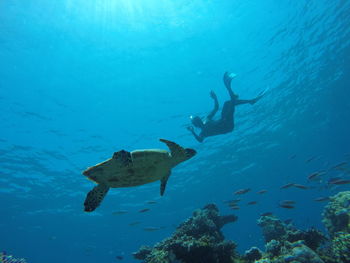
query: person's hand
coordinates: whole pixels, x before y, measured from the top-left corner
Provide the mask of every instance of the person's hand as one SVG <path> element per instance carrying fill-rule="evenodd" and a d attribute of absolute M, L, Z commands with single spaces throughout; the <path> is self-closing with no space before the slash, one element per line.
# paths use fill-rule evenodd
<path fill-rule="evenodd" d="M 214 99 L 217 99 L 217 97 L 215 93 L 213 92 L 215 91 L 211 91 L 210 93 L 210 97 Z"/>
<path fill-rule="evenodd" d="M 193 132 L 194 132 L 194 127 L 192 126 L 188 126 L 187 129 L 188 131 Z"/>

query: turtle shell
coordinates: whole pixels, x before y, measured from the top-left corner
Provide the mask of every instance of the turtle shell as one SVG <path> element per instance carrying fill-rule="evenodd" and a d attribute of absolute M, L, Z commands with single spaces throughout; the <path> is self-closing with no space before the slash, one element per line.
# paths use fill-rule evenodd
<path fill-rule="evenodd" d="M 83 173 L 89 179 L 99 184 L 104 184 L 112 188 L 129 187 L 141 185 L 156 181 L 168 175 L 172 166 L 171 156 L 168 151 L 157 149 L 148 149 L 146 150 L 138 150 L 131 152 L 131 162 L 127 165 L 119 160 L 114 158 L 111 158 L 94 166 L 88 168 Z"/>

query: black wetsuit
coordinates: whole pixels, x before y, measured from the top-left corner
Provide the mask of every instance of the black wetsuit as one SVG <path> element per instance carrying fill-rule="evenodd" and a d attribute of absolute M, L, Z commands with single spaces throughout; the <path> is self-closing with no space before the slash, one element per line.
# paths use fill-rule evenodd
<path fill-rule="evenodd" d="M 234 127 L 234 120 L 235 104 L 234 102 L 230 100 L 225 102 L 221 113 L 221 118 L 217 120 L 213 120 L 212 118 L 206 118 L 205 122 L 203 123 L 204 125 L 201 132 L 200 132 L 199 136 L 204 139 L 206 137 L 213 136 L 221 134 L 225 134 L 233 131 Z"/>
<path fill-rule="evenodd" d="M 201 129 L 201 131 L 198 136 L 192 127 L 189 129 L 197 140 L 201 142 L 207 137 L 212 136 L 229 133 L 233 131 L 234 127 L 234 120 L 235 106 L 243 104 L 253 104 L 259 100 L 263 96 L 263 92 L 257 97 L 253 99 L 249 100 L 239 100 L 237 95 L 234 94 L 231 88 L 231 81 L 233 77 L 230 77 L 229 73 L 225 71 L 224 78 L 224 83 L 227 90 L 230 96 L 230 100 L 225 102 L 221 114 L 221 118 L 217 120 L 213 120 L 214 116 L 218 110 L 219 106 L 217 98 L 214 92 L 211 92 L 211 96 L 214 100 L 215 104 L 214 108 L 211 112 L 206 118 L 204 122 L 201 121 L 199 117 L 197 117 L 197 127 Z"/>

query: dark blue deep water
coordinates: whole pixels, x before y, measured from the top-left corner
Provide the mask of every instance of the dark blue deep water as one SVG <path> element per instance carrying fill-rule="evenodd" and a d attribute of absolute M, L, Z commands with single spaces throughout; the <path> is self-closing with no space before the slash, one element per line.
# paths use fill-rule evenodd
<path fill-rule="evenodd" d="M 325 204 L 312 200 L 318 197 L 331 195 L 349 188 L 349 184 L 330 188 L 326 181 L 333 177 L 350 178 L 350 164 L 334 170 L 333 165 L 350 161 L 350 2 L 345 0 L 312 0 L 288 1 L 268 0 L 178 1 L 162 0 L 0 0 L 0 250 L 27 259 L 29 263 L 116 262 L 116 256 L 124 256 L 123 262 L 138 262 L 130 255 L 142 245 L 153 245 L 172 234 L 178 224 L 190 216 L 193 210 L 215 202 L 223 214 L 236 213 L 238 221 L 223 228 L 225 237 L 238 243 L 238 250 L 242 252 L 254 245 L 264 248 L 263 238 L 256 222 L 260 214 L 269 211 L 284 219 L 293 219 L 295 225 L 303 229 L 312 226 L 323 229 L 321 213 Z M 159 196 L 159 182 L 132 188 L 111 189 L 101 206 L 93 213 L 83 213 L 83 204 L 86 194 L 93 186 L 81 173 L 86 168 L 111 157 L 114 151 L 153 148 L 167 149 L 158 138 L 165 138 L 198 150 L 196 156 L 174 168 L 163 197 Z M 207 138 L 204 143 L 198 143 L 186 129 L 191 114 L 207 114 L 214 105 L 209 96 L 210 89 L 216 92 L 221 106 L 228 96 L 222 81 L 224 71 L 234 71 L 237 75 L 231 85 L 240 98 L 250 98 L 269 87 L 264 98 L 254 105 L 237 106 L 235 117 L 235 130 L 228 134 Z M 231 210 L 223 201 L 238 198 L 232 193 L 242 188 L 251 188 L 250 192 L 242 196 L 240 210 Z M 278 208 L 278 201 L 291 198 L 297 202 L 294 209 Z M 307 175 L 320 170 L 327 171 L 318 182 L 308 182 Z M 306 185 L 309 189 L 292 188 L 281 190 L 281 186 L 290 182 Z M 145 231 L 144 227 L 160 227 L 159 231 Z M 261 189 L 269 190 L 264 196 L 256 193 Z M 257 205 L 245 205 L 250 201 L 258 201 Z M 151 208 L 148 212 L 138 213 L 143 208 Z M 119 210 L 128 213 L 116 215 Z M 152 199 L 157 204 L 147 204 Z"/>

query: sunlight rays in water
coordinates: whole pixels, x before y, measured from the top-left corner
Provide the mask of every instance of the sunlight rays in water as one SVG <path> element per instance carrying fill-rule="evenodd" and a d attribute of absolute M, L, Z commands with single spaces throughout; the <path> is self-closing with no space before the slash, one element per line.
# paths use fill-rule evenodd
<path fill-rule="evenodd" d="M 178 17 L 181 12 L 181 7 L 180 2 L 173 2 L 169 0 L 99 0 L 101 1 L 94 0 L 80 1 L 70 0 L 66 0 L 66 9 L 76 17 L 78 16 L 82 19 L 87 20 L 91 23 L 103 25 L 105 27 L 127 26 L 133 29 L 141 29 L 154 25 L 171 25 L 175 26 L 180 24 Z"/>

